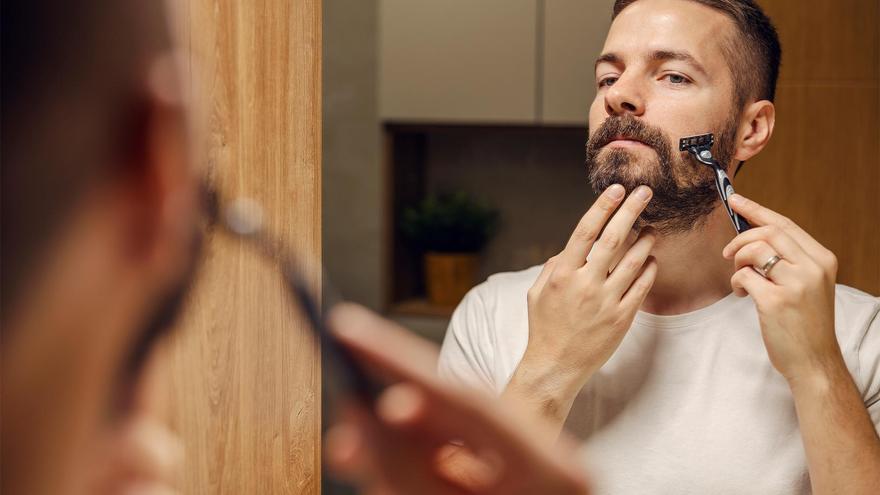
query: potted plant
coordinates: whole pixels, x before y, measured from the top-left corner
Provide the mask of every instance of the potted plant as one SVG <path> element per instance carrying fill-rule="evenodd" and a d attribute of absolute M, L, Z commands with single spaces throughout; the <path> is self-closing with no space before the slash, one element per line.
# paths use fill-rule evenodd
<path fill-rule="evenodd" d="M 429 301 L 433 304 L 441 306 L 455 306 L 476 282 L 479 254 L 495 232 L 498 221 L 498 212 L 462 192 L 427 197 L 416 206 L 405 208 L 402 219 L 402 231 L 409 241 L 424 253 L 426 284 Z"/>

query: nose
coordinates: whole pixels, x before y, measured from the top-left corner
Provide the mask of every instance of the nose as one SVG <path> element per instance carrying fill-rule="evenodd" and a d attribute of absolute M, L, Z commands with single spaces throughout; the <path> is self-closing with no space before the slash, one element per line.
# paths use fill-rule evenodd
<path fill-rule="evenodd" d="M 645 104 L 641 90 L 636 82 L 623 75 L 611 85 L 606 92 L 605 97 L 605 104 L 606 112 L 610 115 L 620 116 L 626 114 L 630 114 L 634 116 L 640 116 L 644 114 L 645 108 Z"/>

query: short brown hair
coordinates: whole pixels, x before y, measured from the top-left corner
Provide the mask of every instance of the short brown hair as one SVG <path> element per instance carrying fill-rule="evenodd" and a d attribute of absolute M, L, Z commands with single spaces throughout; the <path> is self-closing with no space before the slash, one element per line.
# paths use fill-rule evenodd
<path fill-rule="evenodd" d="M 774 101 L 781 59 L 781 47 L 776 30 L 772 22 L 757 3 L 752 0 L 690 0 L 717 10 L 727 15 L 735 24 L 738 34 L 725 49 L 725 54 L 733 74 L 736 100 L 739 105 L 743 105 L 751 99 Z M 623 10 L 638 0 L 616 0 L 613 9 L 613 20 Z"/>

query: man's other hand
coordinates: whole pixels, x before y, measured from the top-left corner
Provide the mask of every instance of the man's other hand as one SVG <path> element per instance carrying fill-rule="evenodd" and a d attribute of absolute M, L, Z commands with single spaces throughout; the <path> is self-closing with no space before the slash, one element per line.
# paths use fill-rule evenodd
<path fill-rule="evenodd" d="M 362 486 L 367 494 L 407 495 L 416 494 L 490 494 L 521 495 L 542 493 L 581 495 L 589 493 L 582 467 L 576 462 L 572 445 L 564 442 L 558 445 L 537 440 L 546 437 L 535 430 L 540 427 L 521 421 L 515 411 L 503 410 L 499 400 L 441 383 L 435 374 L 436 348 L 417 337 L 360 307 L 345 305 L 332 310 L 330 318 L 331 325 L 341 342 L 351 348 L 362 361 L 396 383 L 384 392 L 371 411 L 362 405 L 352 404 L 342 414 L 341 421 L 327 433 L 325 453 L 330 467 L 342 477 Z M 471 467 L 465 477 L 462 470 L 448 471 L 441 461 L 452 444 L 473 453 Z"/>
<path fill-rule="evenodd" d="M 592 374 L 606 362 L 617 348 L 631 325 L 636 313 L 653 285 L 657 271 L 657 262 L 649 256 L 657 237 L 649 228 L 637 234 L 632 227 L 652 197 L 652 191 L 646 186 L 640 186 L 624 201 L 625 191 L 621 185 L 612 185 L 601 194 L 579 222 L 563 251 L 547 262 L 528 294 L 528 313 L 529 335 L 527 349 L 505 392 L 505 396 L 521 403 L 559 430 L 568 414 L 575 396 Z"/>

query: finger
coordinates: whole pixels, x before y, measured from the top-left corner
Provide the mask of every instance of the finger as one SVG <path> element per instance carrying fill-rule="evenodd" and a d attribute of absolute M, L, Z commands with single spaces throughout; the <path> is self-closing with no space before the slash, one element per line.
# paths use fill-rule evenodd
<path fill-rule="evenodd" d="M 822 245 L 790 219 L 739 194 L 734 194 L 729 199 L 730 206 L 754 225 L 775 225 L 788 234 L 799 243 L 803 250 L 816 260 L 820 259 L 827 251 Z"/>
<path fill-rule="evenodd" d="M 425 418 L 429 406 L 426 395 L 414 385 L 398 384 L 387 389 L 376 402 L 376 416 L 394 431 L 382 439 L 384 447 L 378 454 L 383 476 L 389 486 L 395 488 L 395 493 L 407 494 L 414 493 L 413 489 L 418 488 L 418 493 L 434 494 L 457 493 L 462 487 L 443 475 L 437 465 L 440 449 L 448 445 L 450 439 L 447 435 L 437 436 L 428 430 L 418 427 L 420 418 Z"/>
<path fill-rule="evenodd" d="M 459 493 L 458 488 L 436 474 L 435 460 L 440 444 L 433 439 L 417 432 L 407 433 L 383 427 L 380 423 L 382 414 L 408 415 L 411 410 L 406 404 L 389 403 L 389 393 L 394 396 L 396 388 L 390 386 L 377 403 L 377 414 L 375 418 L 359 408 L 347 410 L 347 420 L 329 430 L 325 438 L 326 453 L 328 464 L 335 476 L 367 488 L 366 493 L 377 493 L 404 494 L 415 493 L 436 494 Z M 380 401 L 385 401 L 385 405 L 379 406 Z"/>
<path fill-rule="evenodd" d="M 632 283 L 624 294 L 621 300 L 621 307 L 633 313 L 641 306 L 654 284 L 658 270 L 658 265 L 656 261 L 653 257 L 649 257 L 640 272 L 638 276 Z"/>
<path fill-rule="evenodd" d="M 639 186 L 626 200 L 604 229 L 592 252 L 590 261 L 586 266 L 587 270 L 595 280 L 606 280 L 613 261 L 623 250 L 625 241 L 635 222 L 650 200 L 652 192 L 648 186 Z"/>
<path fill-rule="evenodd" d="M 723 249 L 722 254 L 724 257 L 730 259 L 735 257 L 738 251 L 748 244 L 760 241 L 765 242 L 774 248 L 774 253 L 794 264 L 802 263 L 808 255 L 796 241 L 780 228 L 773 225 L 759 227 L 750 229 L 738 235 Z"/>
<path fill-rule="evenodd" d="M 624 244 L 624 248 L 621 251 L 612 261 L 611 266 L 609 271 L 613 272 L 623 257 L 632 247 L 640 237 L 641 233 L 638 229 L 634 228 L 630 230 L 630 231 Z"/>
<path fill-rule="evenodd" d="M 395 386 L 397 391 L 394 405 L 379 409 L 378 413 L 389 426 L 406 432 L 420 432 L 440 442 L 461 441 L 473 452 L 491 452 L 497 455 L 507 470 L 528 469 L 537 464 L 545 464 L 554 457 L 553 444 L 535 442 L 533 438 L 542 438 L 536 429 L 523 428 L 524 422 L 517 422 L 513 411 L 502 414 L 481 396 L 451 389 L 441 393 L 408 384 Z"/>
<path fill-rule="evenodd" d="M 625 254 L 621 260 L 613 270 L 609 277 L 608 281 L 609 287 L 615 291 L 618 298 L 622 298 L 623 294 L 627 291 L 639 275 L 641 274 L 646 262 L 655 243 L 656 237 L 651 230 L 640 235 L 637 241 Z"/>
<path fill-rule="evenodd" d="M 774 287 L 774 283 L 764 278 L 751 268 L 747 266 L 735 272 L 731 279 L 731 285 L 736 295 L 740 297 L 747 295 L 751 295 L 753 299 L 758 300 L 766 296 Z"/>
<path fill-rule="evenodd" d="M 744 246 L 737 251 L 735 258 L 735 267 L 737 271 L 746 267 L 751 267 L 757 269 L 761 268 L 772 258 L 777 255 L 776 250 L 764 241 L 755 241 Z M 777 283 L 791 280 L 794 275 L 793 267 L 784 257 L 774 265 L 767 274 L 767 278 Z"/>
<path fill-rule="evenodd" d="M 606 189 L 599 197 L 580 220 L 559 258 L 559 265 L 562 269 L 575 270 L 583 266 L 586 262 L 586 258 L 603 228 L 622 200 L 625 195 L 625 189 L 620 184 L 615 184 Z"/>
<path fill-rule="evenodd" d="M 395 324 L 356 304 L 344 303 L 335 306 L 328 316 L 328 322 L 332 332 L 339 342 L 353 351 L 365 364 L 398 380 L 411 380 L 424 384 L 440 385 L 440 381 L 436 374 L 437 358 L 438 352 L 436 346 Z"/>

